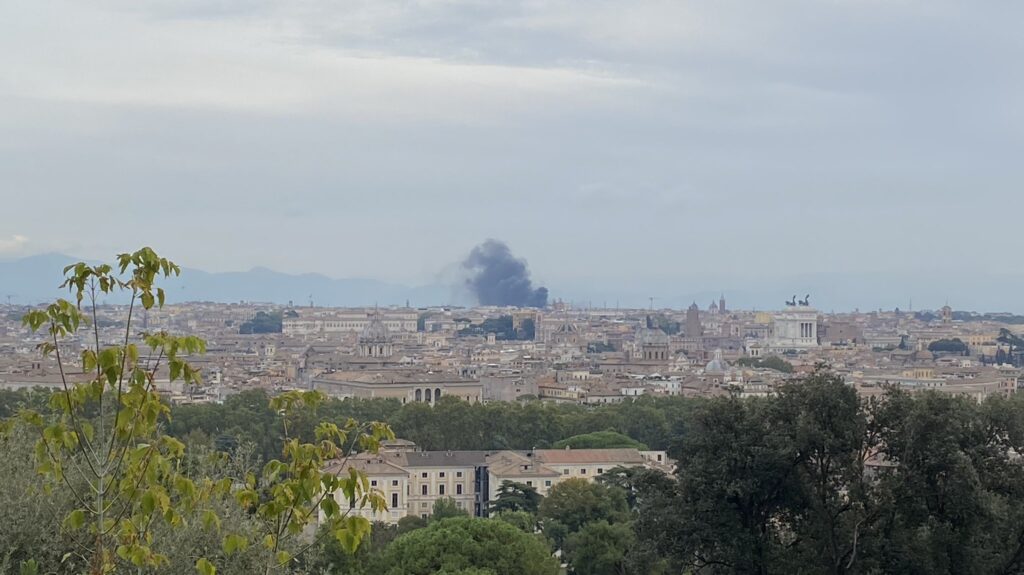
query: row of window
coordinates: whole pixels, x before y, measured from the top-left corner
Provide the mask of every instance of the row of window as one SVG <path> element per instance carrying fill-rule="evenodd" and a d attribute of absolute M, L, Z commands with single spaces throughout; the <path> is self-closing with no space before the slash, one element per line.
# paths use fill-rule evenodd
<path fill-rule="evenodd" d="M 446 471 L 441 471 L 437 473 L 439 478 L 446 478 Z M 456 478 L 463 478 L 463 471 L 458 471 L 454 474 Z M 429 472 L 421 472 L 421 478 L 429 478 Z"/>
<path fill-rule="evenodd" d="M 441 483 L 438 487 L 438 495 L 442 496 L 446 495 L 446 485 Z M 459 483 L 455 485 L 456 490 L 455 495 L 463 495 L 463 483 Z M 430 495 L 428 485 L 421 485 L 421 495 L 426 496 Z"/>
<path fill-rule="evenodd" d="M 420 509 L 427 509 L 431 507 L 432 507 L 432 503 L 428 502 L 421 502 L 420 505 Z M 464 502 L 460 501 L 456 501 L 456 503 L 457 507 L 461 509 L 464 508 Z"/>
<path fill-rule="evenodd" d="M 580 474 L 582 475 L 586 475 L 587 473 L 587 469 L 585 468 L 581 468 L 580 470 Z M 602 468 L 597 468 L 597 475 L 600 475 L 604 473 L 604 469 Z M 570 474 L 570 470 L 568 469 L 563 469 L 562 474 L 564 475 L 568 475 Z"/>

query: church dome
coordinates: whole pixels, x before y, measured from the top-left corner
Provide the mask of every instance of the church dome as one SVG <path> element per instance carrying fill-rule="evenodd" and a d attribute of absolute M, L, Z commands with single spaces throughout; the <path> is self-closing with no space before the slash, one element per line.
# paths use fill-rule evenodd
<path fill-rule="evenodd" d="M 365 327 L 360 337 L 360 342 L 387 342 L 389 339 L 389 332 L 386 325 L 380 320 L 379 315 L 375 315 L 374 319 Z"/>
<path fill-rule="evenodd" d="M 711 373 L 720 374 L 725 373 L 727 366 L 722 357 L 722 350 L 718 349 L 714 353 L 713 359 L 705 366 L 705 373 Z"/>
<path fill-rule="evenodd" d="M 670 342 L 670 337 L 660 329 L 640 328 L 636 334 L 635 339 L 640 345 L 668 345 Z"/>
<path fill-rule="evenodd" d="M 578 332 L 578 327 L 574 324 L 570 322 L 566 322 L 561 325 L 557 328 L 556 333 L 565 334 L 574 334 Z"/>

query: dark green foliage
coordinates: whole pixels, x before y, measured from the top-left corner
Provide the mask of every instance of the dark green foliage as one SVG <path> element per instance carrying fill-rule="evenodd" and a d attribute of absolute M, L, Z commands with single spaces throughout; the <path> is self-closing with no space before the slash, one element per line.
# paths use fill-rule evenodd
<path fill-rule="evenodd" d="M 416 515 L 408 515 L 401 518 L 398 522 L 398 534 L 400 535 L 419 529 L 426 527 L 429 523 L 429 520 Z"/>
<path fill-rule="evenodd" d="M 672 320 L 665 315 L 658 313 L 660 314 L 648 315 L 646 319 L 646 325 L 648 329 L 659 329 L 666 334 L 671 335 L 679 333 L 681 329 L 681 325 L 680 322 Z"/>
<path fill-rule="evenodd" d="M 240 334 L 282 333 L 282 314 L 279 312 L 268 313 L 259 311 L 253 319 L 242 324 L 239 329 Z"/>
<path fill-rule="evenodd" d="M 433 407 L 420 403 L 403 404 L 393 399 L 361 399 L 327 400 L 319 406 L 316 415 L 298 414 L 290 424 L 292 433 L 306 442 L 312 440 L 314 427 L 320 420 L 341 423 L 350 418 L 360 421 L 382 421 L 390 424 L 398 437 L 410 440 L 425 450 L 469 450 L 546 448 L 563 439 L 597 432 L 614 431 L 653 449 L 665 449 L 686 431 L 691 412 L 705 400 L 676 397 L 656 398 L 642 396 L 628 402 L 590 406 L 529 401 L 470 404 L 451 397 L 444 397 Z M 247 390 L 227 398 L 223 404 L 211 404 L 172 406 L 171 418 L 166 430 L 171 436 L 184 437 L 194 430 L 203 431 L 222 450 L 229 451 L 241 441 L 255 443 L 260 456 L 266 461 L 279 457 L 283 431 L 280 420 L 268 406 L 268 397 L 263 390 Z M 0 391 L 0 413 L 14 414 L 21 405 L 46 406 L 50 391 Z"/>
<path fill-rule="evenodd" d="M 513 319 L 511 315 L 504 315 L 497 318 L 490 318 L 486 319 L 479 325 L 468 327 L 459 331 L 458 334 L 464 336 L 482 336 L 491 333 L 495 334 L 496 340 L 533 340 L 535 336 L 535 322 L 531 319 L 524 320 L 519 330 L 513 329 Z"/>
<path fill-rule="evenodd" d="M 837 377 L 820 371 L 799 382 L 784 386 L 776 397 L 758 400 L 716 399 L 699 408 L 682 443 L 672 452 L 679 460 L 678 483 L 650 483 L 638 489 L 637 539 L 675 563 L 675 569 L 710 573 L 951 574 L 1024 573 L 1024 462 L 1015 454 L 1024 448 L 1024 397 L 994 397 L 979 405 L 971 400 L 930 391 L 914 395 L 892 390 L 882 398 L 863 401 Z"/>
<path fill-rule="evenodd" d="M 539 508 L 542 498 L 533 487 L 525 484 L 506 480 L 502 482 L 496 493 L 495 499 L 491 501 L 489 513 L 515 512 L 520 511 L 530 513 L 536 513 Z"/>
<path fill-rule="evenodd" d="M 942 339 L 931 342 L 928 346 L 928 350 L 931 352 L 940 352 L 960 354 L 966 354 L 968 351 L 968 346 L 958 338 L 951 339 Z"/>
<path fill-rule="evenodd" d="M 630 550 L 636 546 L 636 538 L 630 523 L 610 523 L 604 520 L 587 523 L 577 532 L 568 536 L 565 542 L 565 557 L 572 566 L 575 575 L 618 575 L 626 572 L 627 556 Z"/>
<path fill-rule="evenodd" d="M 387 575 L 432 575 L 438 573 L 492 573 L 496 575 L 557 575 L 558 565 L 551 552 L 541 540 L 502 521 L 467 517 L 443 520 L 399 537 L 382 554 L 375 572 Z"/>
<path fill-rule="evenodd" d="M 598 483 L 589 482 L 581 477 L 562 481 L 554 486 L 540 504 L 539 517 L 543 521 L 557 521 L 566 527 L 569 533 L 574 533 L 580 530 L 586 523 L 594 521 L 605 521 L 614 522 L 626 520 L 629 516 L 628 506 L 624 493 L 619 489 Z"/>
<path fill-rule="evenodd" d="M 527 533 L 534 533 L 537 528 L 537 518 L 535 514 L 525 511 L 501 511 L 490 515 L 494 519 L 503 521 Z"/>
<path fill-rule="evenodd" d="M 468 516 L 468 512 L 458 506 L 456 501 L 450 497 L 436 499 L 432 510 L 431 521 L 438 521 L 455 517 L 464 517 Z"/>
<path fill-rule="evenodd" d="M 785 360 L 776 356 L 758 357 L 744 357 L 740 358 L 736 361 L 736 365 L 743 366 L 772 369 L 784 373 L 792 373 L 794 369 L 792 364 Z"/>
<path fill-rule="evenodd" d="M 634 448 L 640 450 L 647 450 L 647 446 L 615 431 L 608 430 L 573 436 L 555 443 L 551 447 L 555 449 L 561 449 L 568 447 L 575 449 Z"/>
<path fill-rule="evenodd" d="M 381 522 L 374 522 L 370 536 L 364 540 L 355 553 L 351 554 L 344 550 L 337 540 L 322 531 L 318 533 L 318 539 L 322 541 L 318 555 L 311 562 L 311 572 L 317 572 L 330 573 L 336 575 L 374 575 L 373 565 L 387 546 L 403 533 L 399 526 L 391 525 Z"/>

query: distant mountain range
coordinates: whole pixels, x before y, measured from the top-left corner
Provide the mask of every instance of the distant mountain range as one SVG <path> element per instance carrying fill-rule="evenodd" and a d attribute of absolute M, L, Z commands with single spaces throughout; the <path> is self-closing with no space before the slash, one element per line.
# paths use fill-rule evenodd
<path fill-rule="evenodd" d="M 413 306 L 423 306 L 456 303 L 460 296 L 454 287 L 442 285 L 407 286 L 368 279 L 337 279 L 318 274 L 293 275 L 258 267 L 244 272 L 213 273 L 195 269 L 183 268 L 181 276 L 164 284 L 169 302 L 198 301 L 233 302 L 244 301 L 267 302 L 282 304 L 308 305 L 311 298 L 317 306 L 335 306 L 404 305 L 407 300 Z M 48 301 L 62 294 L 57 288 L 63 280 L 62 267 L 82 260 L 62 254 L 43 254 L 10 261 L 0 261 L 0 302 L 5 302 L 8 295 L 15 304 L 34 304 Z M 117 299 L 112 298 L 106 303 L 119 303 Z"/>
<path fill-rule="evenodd" d="M 937 309 L 947 302 L 957 311 L 1024 313 L 1024 275 L 1014 270 L 985 276 L 968 273 L 816 273 L 744 282 L 701 277 L 675 286 L 661 282 L 647 286 L 640 280 L 617 286 L 604 286 L 599 283 L 551 285 L 551 301 L 560 299 L 580 307 L 620 306 L 646 309 L 651 303 L 649 296 L 655 296 L 654 307 L 684 309 L 694 300 L 703 309 L 718 298 L 720 291 L 692 290 L 696 285 L 721 285 L 730 309 L 781 309 L 785 300 L 811 293 L 811 304 L 826 312 L 900 307 L 906 310 L 914 297 L 913 309 Z M 317 306 L 339 306 L 404 305 L 407 300 L 414 307 L 451 304 L 472 305 L 471 296 L 456 285 L 437 284 L 409 286 L 368 279 L 336 279 L 315 273 L 293 275 L 258 267 L 248 271 L 215 273 L 183 268 L 181 277 L 165 283 L 169 302 L 200 301 L 232 302 L 249 301 L 306 306 L 311 298 Z M 60 254 L 45 254 L 0 262 L 0 304 L 10 295 L 13 304 L 38 304 L 58 296 L 64 266 L 82 259 Z M 112 298 L 106 303 L 120 303 Z"/>

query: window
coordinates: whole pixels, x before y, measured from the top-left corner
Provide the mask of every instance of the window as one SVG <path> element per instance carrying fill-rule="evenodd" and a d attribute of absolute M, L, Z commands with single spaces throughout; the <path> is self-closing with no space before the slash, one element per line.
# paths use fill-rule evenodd
<path fill-rule="evenodd" d="M 567 475 L 569 474 L 569 470 L 567 469 L 563 469 L 563 475 Z"/>
<path fill-rule="evenodd" d="M 392 480 L 391 485 L 393 486 L 397 486 L 399 485 L 399 481 L 397 480 Z"/>
<path fill-rule="evenodd" d="M 428 491 L 429 487 L 427 485 L 423 485 L 421 490 L 423 495 L 425 496 L 428 495 Z"/>
<path fill-rule="evenodd" d="M 527 486 L 532 487 L 533 485 L 533 484 L 532 480 L 529 480 L 526 482 Z"/>
<path fill-rule="evenodd" d="M 456 472 L 456 477 L 458 478 L 462 478 L 463 476 L 463 472 L 459 471 L 460 472 Z"/>
<path fill-rule="evenodd" d="M 391 507 L 393 508 L 397 508 L 399 504 L 399 494 L 397 493 L 392 493 L 391 500 Z"/>
<path fill-rule="evenodd" d="M 424 513 L 420 515 L 422 519 L 426 519 L 428 518 L 428 514 Z"/>
<path fill-rule="evenodd" d="M 377 480 L 371 480 L 371 485 L 372 487 L 376 487 L 377 485 Z"/>
<path fill-rule="evenodd" d="M 446 485 L 443 484 L 439 485 L 439 495 L 441 495 L 441 496 L 445 495 L 445 486 Z"/>
<path fill-rule="evenodd" d="M 586 475 L 587 472 L 586 468 L 581 468 L 580 473 L 582 475 Z"/>
<path fill-rule="evenodd" d="M 443 472 L 439 472 L 439 476 L 440 478 L 444 478 L 445 476 L 445 472 L 441 471 Z"/>
<path fill-rule="evenodd" d="M 604 471 L 603 468 L 598 468 L 597 470 L 597 474 L 603 474 Z"/>
<path fill-rule="evenodd" d="M 422 472 L 421 475 L 422 478 L 426 478 L 428 477 L 428 473 L 426 472 Z"/>
<path fill-rule="evenodd" d="M 463 486 L 461 483 L 456 485 L 456 494 L 458 495 L 462 495 L 463 493 Z"/>
<path fill-rule="evenodd" d="M 552 483 L 551 480 L 546 480 L 545 483 L 545 487 L 551 487 Z"/>
<path fill-rule="evenodd" d="M 428 505 L 430 505 L 426 502 L 421 502 L 420 504 L 420 508 L 423 509 L 428 508 Z"/>

